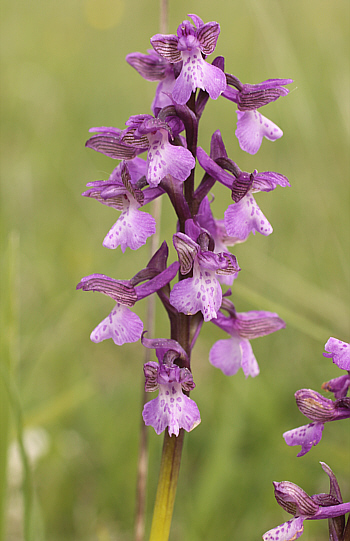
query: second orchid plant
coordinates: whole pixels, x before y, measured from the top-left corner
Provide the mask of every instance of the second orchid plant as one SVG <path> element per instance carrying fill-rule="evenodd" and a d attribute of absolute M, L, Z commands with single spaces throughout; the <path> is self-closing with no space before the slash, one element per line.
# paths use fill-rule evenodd
<path fill-rule="evenodd" d="M 142 415 L 146 425 L 153 427 L 157 434 L 165 433 L 160 475 L 150 539 L 162 541 L 168 539 L 179 468 L 184 431 L 191 432 L 201 421 L 199 409 L 189 394 L 195 387 L 191 366 L 191 355 L 204 323 L 215 323 L 227 336 L 216 342 L 209 352 L 209 362 L 227 375 L 234 375 L 241 367 L 246 377 L 256 377 L 260 370 L 249 341 L 286 327 L 284 321 L 275 313 L 264 311 L 237 312 L 231 298 L 231 287 L 241 270 L 235 256 L 227 248 L 246 241 L 251 233 L 272 234 L 272 227 L 255 200 L 255 194 L 289 186 L 289 181 L 284 175 L 273 171 L 245 172 L 228 156 L 219 130 L 212 134 L 209 153 L 198 145 L 198 133 L 201 116 L 209 99 L 225 99 L 237 105 L 237 128 L 235 133 L 241 149 L 253 155 L 258 151 L 264 138 L 274 141 L 283 135 L 282 130 L 261 114 L 260 108 L 288 94 L 287 84 L 293 83 L 291 79 L 270 79 L 258 84 L 244 84 L 235 76 L 225 71 L 224 57 L 218 56 L 208 63 L 208 56 L 214 53 L 221 28 L 216 21 L 205 23 L 196 15 L 192 14 L 178 26 L 177 34 L 157 34 L 150 39 L 152 48 L 147 54 L 131 53 L 125 59 L 145 80 L 158 82 L 151 109 L 153 114 L 140 114 L 132 116 L 125 122 L 126 128 L 99 127 L 94 129 L 85 146 L 120 161 L 107 180 L 91 181 L 83 194 L 119 211 L 120 215 L 105 237 L 102 245 L 110 249 L 139 250 L 156 231 L 156 220 L 141 208 L 158 198 L 168 197 L 174 209 L 174 229 L 173 242 L 178 260 L 168 264 L 168 247 L 165 240 L 153 255 L 146 267 L 128 280 L 112 278 L 101 274 L 88 275 L 76 287 L 85 291 L 100 291 L 114 300 L 115 305 L 111 312 L 91 333 L 91 341 L 98 342 L 111 338 L 117 346 L 141 340 L 141 347 L 155 349 L 157 361 L 146 362 L 143 367 L 146 392 L 158 392 L 158 396 L 145 404 Z M 162 338 L 147 337 L 142 320 L 131 310 L 136 302 L 155 293 L 160 298 L 170 322 L 170 337 Z M 226 187 L 229 204 L 222 218 L 215 219 L 212 211 L 211 192 L 217 182 Z M 297 539 L 267 534 L 266 539 Z M 323 420 L 317 423 L 318 434 L 323 429 Z M 298 434 L 293 441 L 303 444 Z M 230 287 L 223 294 L 222 285 Z M 326 470 L 334 485 L 332 475 Z"/>

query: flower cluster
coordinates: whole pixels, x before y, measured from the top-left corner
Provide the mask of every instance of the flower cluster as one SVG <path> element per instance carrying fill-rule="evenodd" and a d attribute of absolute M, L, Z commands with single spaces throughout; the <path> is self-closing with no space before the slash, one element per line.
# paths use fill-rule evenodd
<path fill-rule="evenodd" d="M 236 257 L 227 248 L 246 241 L 251 233 L 257 232 L 265 236 L 272 234 L 272 227 L 255 200 L 255 194 L 290 185 L 285 175 L 271 171 L 245 173 L 228 155 L 220 131 L 215 131 L 211 138 L 209 154 L 198 145 L 199 121 L 209 99 L 224 98 L 237 106 L 237 125 L 236 134 L 240 148 L 253 155 L 258 151 L 264 138 L 274 141 L 282 136 L 282 130 L 260 114 L 260 108 L 289 93 L 285 86 L 292 83 L 292 79 L 270 79 L 258 84 L 242 84 L 236 76 L 225 72 L 225 59 L 219 55 L 209 64 L 208 57 L 215 51 L 221 27 L 216 21 L 205 23 L 196 15 L 192 14 L 178 26 L 176 34 L 155 34 L 150 40 L 152 48 L 146 53 L 135 52 L 127 55 L 126 60 L 145 80 L 158 82 L 151 108 L 152 114 L 136 114 L 126 120 L 124 128 L 108 127 L 92 128 L 86 146 L 120 162 L 107 179 L 90 182 L 83 194 L 119 211 L 120 215 L 103 240 L 103 247 L 138 250 L 154 234 L 158 225 L 150 213 L 142 208 L 159 197 L 168 196 L 178 219 L 172 240 L 178 260 L 168 265 L 168 247 L 165 241 L 144 268 L 129 280 L 111 278 L 101 274 L 93 274 L 82 279 L 76 288 L 86 291 L 100 291 L 117 302 L 112 311 L 91 333 L 91 341 L 98 342 L 110 338 L 118 345 L 141 340 L 143 347 L 155 349 L 158 362 L 152 361 L 144 365 L 146 391 L 159 391 L 158 397 L 145 405 L 143 416 L 146 425 L 151 425 L 158 434 L 168 429 L 169 435 L 178 435 L 181 428 L 190 431 L 200 423 L 199 409 L 188 395 L 195 387 L 191 370 L 191 353 L 204 323 L 212 322 L 228 334 L 229 338 L 217 341 L 210 350 L 209 361 L 226 375 L 234 375 L 241 367 L 246 377 L 254 377 L 260 372 L 250 344 L 250 339 L 267 335 L 286 326 L 277 314 L 264 311 L 237 313 L 230 299 L 231 289 L 223 293 L 222 286 L 231 286 L 241 270 Z M 171 339 L 142 337 L 144 327 L 140 317 L 131 310 L 136 302 L 154 293 L 158 295 L 169 317 L 171 328 Z M 228 206 L 221 219 L 214 219 L 209 194 L 217 181 L 227 189 Z M 197 184 L 194 179 L 200 165 L 203 171 Z M 171 285 L 178 273 L 179 280 Z"/>
<path fill-rule="evenodd" d="M 344 503 L 337 480 L 329 466 L 321 462 L 322 467 L 329 477 L 330 483 L 330 494 L 317 494 L 310 497 L 303 489 L 293 483 L 287 481 L 274 484 L 276 500 L 286 511 L 294 515 L 292 519 L 262 535 L 264 541 L 292 541 L 297 539 L 303 534 L 303 522 L 307 519 L 315 520 L 328 518 L 329 528 L 329 540 L 334 541 L 344 541 L 349 538 L 350 530 L 350 519 L 346 522 L 346 515 L 350 510 L 350 502 Z M 320 441 L 325 422 L 342 419 L 350 418 L 350 398 L 346 397 L 350 384 L 350 344 L 331 337 L 326 343 L 324 356 L 332 359 L 335 364 L 340 368 L 347 371 L 347 374 L 324 383 L 321 388 L 334 393 L 336 400 L 333 401 L 324 397 L 320 393 L 307 389 L 301 389 L 295 393 L 298 409 L 313 422 L 307 425 L 288 431 L 282 435 L 289 446 L 301 445 L 301 450 L 297 456 L 303 456 L 315 445 Z"/>

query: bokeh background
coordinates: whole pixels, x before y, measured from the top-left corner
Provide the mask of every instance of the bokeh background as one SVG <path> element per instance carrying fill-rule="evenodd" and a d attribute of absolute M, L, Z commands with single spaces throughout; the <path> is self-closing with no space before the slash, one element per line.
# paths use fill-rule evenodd
<path fill-rule="evenodd" d="M 74 291 L 81 277 L 96 272 L 123 279 L 129 278 L 148 262 L 148 244 L 137 252 L 103 249 L 101 241 L 117 217 L 115 211 L 80 196 L 87 181 L 107 179 L 116 162 L 83 147 L 91 126 L 122 126 L 131 114 L 149 113 L 155 85 L 145 81 L 123 60 L 128 52 L 148 50 L 150 37 L 159 31 L 159 6 L 157 0 L 74 0 L 46 1 L 3 0 L 1 10 L 1 126 L 1 254 L 2 332 L 0 480 L 4 488 L 4 463 L 8 450 L 7 489 L 0 499 L 5 509 L 5 541 L 25 541 L 132 541 L 142 386 L 142 353 L 139 342 L 118 348 L 109 340 L 97 345 L 89 341 L 89 333 L 110 311 L 114 302 L 104 296 Z M 209 104 L 201 121 L 200 144 L 208 151 L 212 132 L 220 127 L 230 156 L 244 170 L 273 170 L 287 175 L 293 187 L 257 195 L 258 203 L 275 229 L 270 237 L 257 236 L 232 249 L 243 269 L 232 290 L 237 310 L 262 309 L 276 311 L 287 321 L 287 329 L 252 342 L 262 373 L 256 378 L 246 380 L 241 372 L 229 379 L 207 362 L 212 341 L 224 336 L 213 324 L 207 324 L 193 355 L 193 372 L 197 388 L 192 394 L 200 409 L 203 423 L 186 437 L 171 536 L 171 541 L 253 541 L 288 517 L 274 500 L 272 480 L 292 480 L 311 494 L 328 490 L 328 480 L 318 461 L 328 462 L 338 477 L 345 498 L 349 499 L 349 433 L 346 421 L 326 425 L 321 443 L 303 458 L 296 458 L 297 449 L 286 447 L 281 433 L 307 422 L 296 408 L 293 393 L 302 386 L 319 390 L 322 383 L 340 372 L 322 353 L 329 335 L 349 342 L 349 77 L 348 54 L 349 4 L 347 0 L 247 0 L 243 2 L 169 0 L 169 32 L 173 33 L 188 13 L 196 13 L 205 21 L 218 20 L 222 30 L 215 53 L 226 57 L 226 69 L 244 82 L 257 83 L 269 78 L 294 78 L 289 96 L 265 107 L 263 112 L 285 131 L 282 139 L 274 143 L 265 140 L 256 157 L 242 153 L 235 137 L 235 106 L 223 98 Z M 146 531 L 149 531 L 163 440 L 149 428 L 149 464 Z M 328 540 L 326 522 L 308 521 L 305 526 L 304 541 Z M 168 204 L 164 201 L 160 235 L 170 243 L 176 220 Z M 228 205 L 227 192 L 217 187 L 213 209 L 219 219 Z M 156 336 L 168 336 L 168 326 L 162 311 L 158 306 Z M 134 309 L 143 318 L 147 307 L 145 300 Z"/>

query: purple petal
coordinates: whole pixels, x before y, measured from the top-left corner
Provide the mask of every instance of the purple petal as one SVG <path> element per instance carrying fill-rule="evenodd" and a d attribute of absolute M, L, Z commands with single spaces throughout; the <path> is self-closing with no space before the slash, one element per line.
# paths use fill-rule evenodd
<path fill-rule="evenodd" d="M 200 88 L 207 91 L 212 99 L 217 99 L 226 87 L 226 78 L 224 72 L 215 66 L 206 62 L 203 58 L 199 48 L 190 50 L 182 51 L 183 66 L 180 75 L 176 80 L 173 92 L 173 98 L 177 104 L 185 104 L 196 89 Z"/>
<path fill-rule="evenodd" d="M 111 337 L 116 345 L 122 345 L 125 343 L 137 342 L 141 336 L 143 328 L 143 324 L 140 318 L 126 307 L 117 303 L 114 309 L 93 331 L 90 336 L 91 340 L 96 343 L 100 342 Z"/>
<path fill-rule="evenodd" d="M 170 294 L 170 303 L 180 312 L 191 315 L 201 311 L 205 322 L 217 317 L 217 313 L 221 305 L 222 297 L 221 287 L 215 276 L 213 271 L 199 269 L 199 264 L 195 262 L 193 269 L 193 278 L 188 278 L 175 284 Z"/>
<path fill-rule="evenodd" d="M 179 258 L 180 264 L 180 272 L 184 275 L 188 273 L 192 269 L 193 263 L 199 251 L 199 245 L 194 241 L 187 235 L 181 232 L 173 235 L 173 242 Z"/>
<path fill-rule="evenodd" d="M 199 42 L 201 51 L 207 56 L 212 53 L 215 49 L 216 45 L 220 32 L 220 25 L 216 22 L 212 21 L 205 24 L 201 26 L 197 32 L 197 38 Z M 225 89 L 226 87 L 226 77 L 225 79 Z"/>
<path fill-rule="evenodd" d="M 270 191 L 276 188 L 277 184 L 283 187 L 290 187 L 290 184 L 287 178 L 283 175 L 278 173 L 272 172 L 261 172 L 254 175 L 253 186 L 253 190 L 258 191 Z"/>
<path fill-rule="evenodd" d="M 324 426 L 324 423 L 315 422 L 291 430 L 284 433 L 283 436 L 287 445 L 292 446 L 301 445 L 301 450 L 297 456 L 299 457 L 304 455 L 309 452 L 311 448 L 319 443 L 321 439 Z"/>
<path fill-rule="evenodd" d="M 334 393 L 335 398 L 338 399 L 346 397 L 348 390 L 350 387 L 350 375 L 344 375 L 333 379 L 329 381 L 322 384 L 322 389 Z"/>
<path fill-rule="evenodd" d="M 159 396 L 145 404 L 142 415 L 146 426 L 152 426 L 158 435 L 164 431 L 168 427 L 169 436 L 173 434 L 178 437 L 180 428 L 184 428 L 188 432 L 194 429 L 200 422 L 200 414 L 196 403 L 187 396 L 183 394 L 180 382 L 167 385 L 159 385 Z"/>
<path fill-rule="evenodd" d="M 209 360 L 212 365 L 222 370 L 225 375 L 230 376 L 235 375 L 241 367 L 242 359 L 242 351 L 240 345 L 241 340 L 238 336 L 227 339 L 223 339 L 216 342 L 212 347 L 209 354 Z"/>
<path fill-rule="evenodd" d="M 241 337 L 251 339 L 267 335 L 283 328 L 286 326 L 285 322 L 275 313 L 264 311 L 249 311 L 251 312 L 237 313 L 237 319 L 234 320 L 234 327 L 238 332 Z"/>
<path fill-rule="evenodd" d="M 263 137 L 265 137 L 270 140 L 273 141 L 283 136 L 282 130 L 276 125 L 257 111 L 236 111 L 238 116 L 237 127 L 235 134 L 239 141 L 240 148 L 245 151 L 253 155 L 257 153 L 261 145 Z"/>
<path fill-rule="evenodd" d="M 175 83 L 175 77 L 172 69 L 167 75 L 157 86 L 155 97 L 152 103 L 151 108 L 155 115 L 157 108 L 161 109 L 169 105 L 173 105 L 173 101 L 171 97 Z"/>
<path fill-rule="evenodd" d="M 181 181 L 186 180 L 190 174 L 191 170 L 195 167 L 195 160 L 190 151 L 180 146 L 174 146 L 169 143 L 168 138 L 168 134 L 165 130 L 161 129 L 155 135 L 149 136 L 150 144 L 147 161 L 148 165 L 147 179 L 149 184 L 153 187 L 157 186 L 164 177 L 168 174 Z"/>
<path fill-rule="evenodd" d="M 262 536 L 264 541 L 293 541 L 299 538 L 302 534 L 304 529 L 303 524 L 304 518 L 300 517 L 297 517 L 290 520 L 267 532 Z"/>
<path fill-rule="evenodd" d="M 137 52 L 128 54 L 126 57 L 126 61 L 144 78 L 149 81 L 160 81 L 164 79 L 166 70 L 168 63 L 161 57 L 153 51 L 150 51 L 150 54 L 144 54 Z"/>
<path fill-rule="evenodd" d="M 133 306 L 138 299 L 135 289 L 129 281 L 116 280 L 107 276 L 100 274 L 93 274 L 83 278 L 76 287 L 76 289 L 81 289 L 84 291 L 98 291 L 110 297 L 118 303 L 128 306 Z"/>
<path fill-rule="evenodd" d="M 104 239 L 103 246 L 112 249 L 116 249 L 120 244 L 122 252 L 125 252 L 126 247 L 136 250 L 146 243 L 148 237 L 154 234 L 156 230 L 156 223 L 154 219 L 150 214 L 137 210 L 137 202 L 131 202 L 118 219 Z"/>
<path fill-rule="evenodd" d="M 157 34 L 152 37 L 150 41 L 152 45 L 156 52 L 168 61 L 172 63 L 176 63 L 181 61 L 181 52 L 177 49 L 179 38 L 174 35 L 169 35 Z"/>
<path fill-rule="evenodd" d="M 325 348 L 328 353 L 322 353 L 326 357 L 332 358 L 334 363 L 340 368 L 346 370 L 350 371 L 350 344 L 339 340 L 335 338 L 331 337 L 326 343 Z"/>
<path fill-rule="evenodd" d="M 242 362 L 241 360 L 242 369 L 247 379 L 248 376 L 255 377 L 259 374 L 260 370 L 251 346 L 249 340 L 242 339 L 240 343 L 242 354 Z"/>
<path fill-rule="evenodd" d="M 242 241 L 246 240 L 250 232 L 258 232 L 265 236 L 270 235 L 273 231 L 272 227 L 266 218 L 262 213 L 255 200 L 252 194 L 248 192 L 239 202 L 229 206 L 224 215 L 224 221 L 227 233 L 229 236 L 240 239 Z"/>
<path fill-rule="evenodd" d="M 135 158 L 136 156 L 143 149 L 139 149 L 127 144 L 120 142 L 120 135 L 116 136 L 108 134 L 104 133 L 92 136 L 86 143 L 85 146 L 94 150 L 100 152 L 109 157 L 116 159 L 122 159 L 129 160 Z"/>

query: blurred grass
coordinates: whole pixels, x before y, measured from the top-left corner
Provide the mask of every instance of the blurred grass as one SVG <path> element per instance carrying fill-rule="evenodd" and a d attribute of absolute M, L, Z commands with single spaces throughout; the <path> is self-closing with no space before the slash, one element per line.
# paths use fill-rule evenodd
<path fill-rule="evenodd" d="M 117 348 L 109 341 L 96 345 L 89 341 L 89 333 L 108 312 L 113 303 L 102 296 L 76 293 L 75 286 L 82 276 L 96 272 L 127 279 L 147 262 L 147 249 L 123 254 L 103 249 L 101 241 L 115 219 L 114 211 L 79 196 L 88 181 L 107 178 L 115 162 L 83 147 L 90 127 L 102 125 L 123 126 L 129 115 L 148 112 L 155 86 L 143 80 L 123 61 L 127 53 L 149 49 L 149 38 L 159 30 L 158 2 L 92 0 L 49 2 L 2 1 L 1 33 L 1 238 L 4 260 L 10 231 L 20 236 L 19 274 L 20 322 L 19 360 L 14 372 L 14 385 L 19 389 L 24 425 L 44 427 L 50 442 L 47 452 L 36 462 L 33 476 L 36 504 L 44 526 L 40 537 L 51 541 L 132 540 L 142 364 L 138 343 Z M 226 99 L 210 103 L 201 122 L 200 144 L 208 151 L 211 133 L 220 127 L 230 156 L 245 170 L 275 170 L 288 176 L 293 187 L 256 197 L 275 230 L 269 238 L 255 237 L 233 249 L 243 270 L 233 290 L 237 310 L 268 309 L 279 304 L 288 329 L 252 343 L 262 372 L 257 379 L 244 380 L 242 373 L 228 379 L 208 364 L 208 352 L 214 340 L 222 336 L 216 326 L 208 324 L 194 353 L 193 368 L 197 389 L 192 393 L 201 411 L 202 424 L 186 438 L 172 534 L 173 541 L 252 540 L 287 518 L 274 500 L 271 480 L 292 480 L 311 493 L 327 490 L 327 481 L 317 461 L 326 461 L 340 478 L 344 498 L 350 499 L 348 458 L 349 436 L 344 422 L 325 427 L 323 441 L 306 456 L 297 460 L 296 449 L 285 446 L 281 433 L 304 422 L 295 405 L 292 393 L 303 386 L 319 389 L 322 382 L 336 376 L 338 371 L 322 354 L 324 344 L 331 334 L 349 342 L 349 78 L 348 55 L 349 3 L 344 0 L 294 0 L 251 0 L 241 3 L 170 1 L 170 32 L 174 32 L 188 11 L 221 23 L 221 33 L 215 53 L 225 55 L 226 70 L 251 83 L 274 77 L 295 79 L 288 97 L 266 107 L 266 115 L 283 128 L 285 136 L 275 143 L 263 142 L 260 152 L 254 157 L 242 153 L 234 136 L 235 112 Z M 21 537 L 21 507 L 16 507 L 20 489 L 9 479 L 7 541 L 18 541 Z M 150 462 L 148 504 L 148 524 L 152 510 L 162 441 L 150 430 Z M 305 527 L 304 540 L 327 540 L 326 523 L 308 522 Z M 171 208 L 164 202 L 161 228 L 169 244 L 174 227 Z M 214 213 L 220 218 L 228 203 L 226 190 L 215 188 Z M 169 326 L 159 309 L 156 334 L 165 337 Z M 142 318 L 146 309 L 142 302 L 135 309 Z"/>

